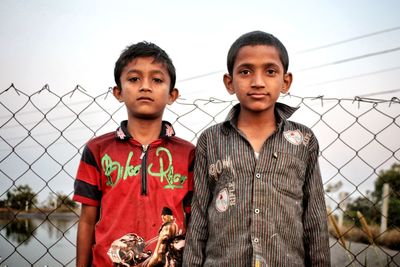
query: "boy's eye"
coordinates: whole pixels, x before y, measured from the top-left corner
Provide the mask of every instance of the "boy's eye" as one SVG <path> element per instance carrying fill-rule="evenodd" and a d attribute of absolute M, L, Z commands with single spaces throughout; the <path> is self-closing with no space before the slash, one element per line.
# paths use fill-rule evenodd
<path fill-rule="evenodd" d="M 276 74 L 276 71 L 273 69 L 268 69 L 267 72 L 267 74 L 272 75 Z"/>
<path fill-rule="evenodd" d="M 157 83 L 161 83 L 164 81 L 162 79 L 158 78 L 153 78 L 153 81 Z"/>
<path fill-rule="evenodd" d="M 246 70 L 241 70 L 239 73 L 243 75 L 247 75 L 250 74 L 250 70 L 244 69 Z"/>
<path fill-rule="evenodd" d="M 139 78 L 137 77 L 132 77 L 128 79 L 130 82 L 135 82 L 139 80 Z"/>

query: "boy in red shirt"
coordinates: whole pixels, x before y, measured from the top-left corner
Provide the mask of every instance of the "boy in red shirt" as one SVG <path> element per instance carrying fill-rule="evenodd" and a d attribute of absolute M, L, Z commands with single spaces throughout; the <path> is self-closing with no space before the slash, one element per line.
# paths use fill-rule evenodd
<path fill-rule="evenodd" d="M 116 131 L 102 135 L 91 140 L 85 146 L 78 170 L 75 185 L 74 200 L 82 203 L 82 207 L 77 236 L 77 266 L 111 266 L 115 264 L 127 266 L 145 263 L 148 267 L 159 264 L 164 260 L 166 251 L 153 251 L 157 247 L 167 247 L 166 245 L 160 246 L 160 242 L 166 242 L 185 232 L 190 206 L 192 191 L 192 177 L 194 154 L 194 147 L 191 143 L 177 137 L 171 124 L 161 119 L 166 106 L 171 104 L 178 98 L 178 91 L 175 87 L 176 76 L 174 66 L 166 52 L 153 43 L 140 42 L 125 49 L 115 64 L 114 75 L 116 85 L 113 89 L 113 93 L 117 100 L 125 104 L 128 116 L 128 120 L 122 122 Z M 168 231 L 172 236 L 160 236 L 166 226 L 160 214 L 168 209 L 174 224 L 174 231 Z"/>

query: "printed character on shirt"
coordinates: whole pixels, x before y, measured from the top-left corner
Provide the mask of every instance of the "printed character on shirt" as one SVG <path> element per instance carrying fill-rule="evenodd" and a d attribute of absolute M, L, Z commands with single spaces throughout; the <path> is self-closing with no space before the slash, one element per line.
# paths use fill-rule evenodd
<path fill-rule="evenodd" d="M 144 239 L 133 233 L 130 233 L 112 242 L 108 254 L 115 266 L 140 266 L 144 267 L 149 266 L 181 266 L 182 260 L 182 256 L 185 242 L 184 240 L 184 236 L 176 223 L 171 209 L 164 207 L 162 213 L 162 219 L 163 223 L 157 236 L 152 239 L 144 241 Z M 146 250 L 147 247 L 154 242 L 158 242 L 153 252 Z"/>

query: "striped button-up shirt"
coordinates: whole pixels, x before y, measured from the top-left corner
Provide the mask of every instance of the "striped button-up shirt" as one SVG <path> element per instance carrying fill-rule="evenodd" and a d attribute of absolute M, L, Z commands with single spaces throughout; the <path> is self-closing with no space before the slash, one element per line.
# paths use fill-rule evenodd
<path fill-rule="evenodd" d="M 236 127 L 240 106 L 236 105 L 229 114 L 225 122 L 210 127 L 201 134 L 197 144 L 194 177 L 194 196 L 192 204 L 192 214 L 186 241 L 183 266 L 230 266 L 267 266 L 271 267 L 284 266 L 330 266 L 330 257 L 327 226 L 327 216 L 322 183 L 318 161 L 319 148 L 317 139 L 311 130 L 304 125 L 287 120 L 296 109 L 277 102 L 275 108 L 277 130 L 265 141 L 257 159 L 253 149 L 242 132 Z"/>

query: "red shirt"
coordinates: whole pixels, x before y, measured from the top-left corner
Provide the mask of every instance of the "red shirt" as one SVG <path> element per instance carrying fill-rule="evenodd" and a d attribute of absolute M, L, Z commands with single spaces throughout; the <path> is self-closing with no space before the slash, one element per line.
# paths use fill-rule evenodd
<path fill-rule="evenodd" d="M 85 205 L 100 206 L 100 217 L 95 229 L 95 244 L 93 248 L 93 266 L 113 266 L 107 254 L 108 249 L 113 241 L 128 233 L 135 233 L 147 241 L 157 236 L 162 223 L 161 214 L 164 207 L 171 210 L 179 229 L 186 230 L 185 215 L 190 213 L 190 203 L 193 187 L 194 144 L 174 136 L 172 125 L 164 121 L 162 127 L 160 138 L 145 147 L 129 135 L 127 128 L 127 121 L 123 121 L 116 132 L 108 133 L 90 140 L 86 145 L 78 168 L 73 199 Z M 146 250 L 154 250 L 155 242 L 144 249 Z"/>

